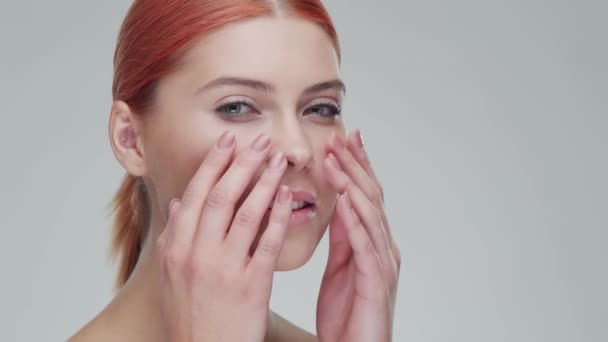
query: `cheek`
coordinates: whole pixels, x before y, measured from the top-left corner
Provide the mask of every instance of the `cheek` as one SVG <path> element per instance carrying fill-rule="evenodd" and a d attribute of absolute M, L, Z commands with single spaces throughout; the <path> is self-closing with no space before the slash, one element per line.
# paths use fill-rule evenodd
<path fill-rule="evenodd" d="M 190 181 L 198 171 L 206 156 L 213 147 L 214 141 L 203 141 L 197 144 L 196 142 L 191 141 L 186 145 L 182 146 L 174 151 L 173 164 L 168 165 L 169 169 L 168 174 L 174 176 L 174 187 L 175 195 L 181 197 L 183 194 Z"/>
<path fill-rule="evenodd" d="M 251 142 L 260 134 L 260 129 L 252 129 L 245 126 L 239 127 L 215 122 L 211 125 L 209 121 L 205 128 L 188 134 L 186 129 L 182 129 L 178 134 L 173 135 L 171 139 L 167 139 L 158 149 L 162 154 L 162 165 L 158 167 L 158 179 L 164 183 L 163 188 L 168 200 L 175 197 L 181 198 L 188 184 L 200 167 L 210 150 L 214 148 L 218 138 L 228 129 L 235 133 L 236 137 L 236 150 L 233 158 L 249 146 Z M 258 169 L 258 174 L 254 177 L 254 181 L 258 179 L 262 171 Z"/>
<path fill-rule="evenodd" d="M 330 125 L 322 125 L 314 123 L 309 123 L 305 126 L 306 132 L 310 142 L 318 158 L 323 158 L 327 156 L 327 145 L 331 138 L 334 134 L 344 140 L 347 135 L 343 120 L 337 120 L 334 124 Z"/>
<path fill-rule="evenodd" d="M 147 154 L 146 158 L 150 160 L 150 174 L 157 192 L 158 199 L 162 206 L 163 202 L 168 202 L 173 198 L 181 198 L 182 195 L 191 179 L 198 170 L 205 157 L 211 148 L 213 148 L 216 140 L 215 131 L 202 134 L 198 133 L 193 134 L 184 129 L 180 130 L 177 129 L 172 132 L 165 132 L 165 134 L 158 134 L 157 137 L 163 137 L 163 139 L 157 139 L 154 145 Z"/>

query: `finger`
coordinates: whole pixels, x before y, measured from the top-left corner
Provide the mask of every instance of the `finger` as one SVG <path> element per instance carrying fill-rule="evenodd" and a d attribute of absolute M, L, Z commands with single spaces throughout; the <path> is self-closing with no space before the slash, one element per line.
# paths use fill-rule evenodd
<path fill-rule="evenodd" d="M 347 149 L 349 150 L 357 161 L 380 190 L 382 193 L 382 187 L 379 181 L 373 168 L 370 160 L 364 148 L 363 141 L 360 130 L 356 129 L 348 138 L 346 144 Z"/>
<path fill-rule="evenodd" d="M 364 276 L 378 279 L 380 273 L 378 257 L 374 245 L 365 229 L 359 220 L 351 204 L 348 194 L 343 194 L 338 198 L 337 208 L 338 212 L 345 224 L 348 238 L 353 250 L 353 255 L 357 270 Z"/>
<path fill-rule="evenodd" d="M 235 137 L 233 133 L 226 131 L 218 140 L 216 144 L 208 153 L 205 157 L 199 168 L 188 184 L 180 202 L 180 211 L 176 218 L 175 225 L 179 227 L 178 231 L 171 246 L 176 250 L 171 253 L 181 254 L 184 258 L 190 251 L 193 238 L 196 232 L 202 209 L 206 196 L 224 172 L 229 164 L 232 157 L 235 144 Z"/>
<path fill-rule="evenodd" d="M 166 241 L 168 240 L 170 226 L 173 222 L 175 218 L 175 214 L 171 214 L 175 212 L 174 206 L 179 200 L 175 198 L 173 198 L 170 202 L 170 203 L 167 210 L 167 215 L 166 213 L 167 218 L 165 223 L 165 227 L 161 232 L 157 239 L 157 243 L 161 246 L 164 246 Z"/>
<path fill-rule="evenodd" d="M 345 264 L 349 261 L 352 255 L 352 249 L 349 242 L 344 222 L 335 209 L 329 228 L 329 253 L 326 268 L 324 274 L 324 278 L 331 277 L 338 270 L 342 269 Z"/>
<path fill-rule="evenodd" d="M 356 188 L 351 179 L 342 169 L 331 152 L 326 158 L 323 165 L 326 174 L 330 184 L 340 193 L 348 192 L 352 188 Z M 388 246 L 389 246 L 396 263 L 399 267 L 401 259 L 400 253 L 391 233 L 390 227 L 385 212 L 384 205 L 381 203 L 379 207 L 377 207 L 382 223 Z"/>
<path fill-rule="evenodd" d="M 342 169 L 350 178 L 363 192 L 370 199 L 372 203 L 378 207 L 380 207 L 382 203 L 382 196 L 379 188 L 359 162 L 347 148 L 339 137 L 334 133 L 330 141 L 330 150 L 334 153 L 337 158 Z"/>
<path fill-rule="evenodd" d="M 255 250 L 248 266 L 248 271 L 254 273 L 252 276 L 260 276 L 256 278 L 257 285 L 261 286 L 261 290 L 270 291 L 272 284 L 272 275 L 275 269 L 277 261 L 281 251 L 291 215 L 292 194 L 288 187 L 281 186 L 278 192 L 271 212 L 267 229 L 262 235 Z"/>
<path fill-rule="evenodd" d="M 383 188 L 374 170 L 368 155 L 364 147 L 363 139 L 360 130 L 356 129 L 349 137 L 346 144 L 347 148 L 358 162 L 368 174 L 379 190 L 383 202 L 384 200 L 384 193 Z M 398 265 L 401 263 L 401 255 L 398 247 L 393 237 L 392 231 L 385 214 L 384 216 L 384 222 L 389 241 L 392 248 L 393 253 Z"/>
<path fill-rule="evenodd" d="M 323 168 L 325 172 L 326 177 L 330 184 L 339 194 L 343 194 L 346 190 L 347 185 L 351 181 L 347 174 L 342 170 L 340 165 L 333 153 L 329 153 L 327 157 L 324 160 L 323 164 Z"/>
<path fill-rule="evenodd" d="M 206 243 L 211 244 L 215 243 L 218 244 L 223 242 L 228 228 L 232 220 L 236 204 L 251 181 L 256 172 L 265 159 L 269 150 L 270 142 L 270 138 L 265 134 L 260 134 L 249 146 L 239 154 L 217 183 L 210 191 L 205 199 L 201 216 L 199 223 L 199 228 L 194 239 L 194 245 L 199 246 Z M 201 247 L 196 249 L 201 252 Z"/>
<path fill-rule="evenodd" d="M 157 240 L 158 253 L 161 271 L 161 274 L 163 274 L 165 270 L 167 254 L 167 251 L 171 249 L 170 247 L 174 239 L 175 231 L 175 219 L 179 211 L 180 203 L 179 199 L 173 199 L 170 203 L 168 212 L 168 216 L 167 223 L 163 231 Z"/>
<path fill-rule="evenodd" d="M 240 260 L 246 260 L 252 243 L 257 234 L 260 227 L 260 223 L 272 204 L 274 198 L 278 187 L 287 165 L 285 157 L 280 151 L 269 161 L 269 166 L 264 172 L 255 186 L 238 210 L 235 215 L 230 229 L 226 238 L 228 249 L 232 255 Z"/>
<path fill-rule="evenodd" d="M 351 204 L 366 230 L 373 243 L 380 260 L 383 266 L 390 270 L 390 267 L 393 267 L 392 252 L 382 215 L 379 211 L 360 190 L 359 188 L 350 183 L 347 187 L 346 193 L 348 194 Z"/>
<path fill-rule="evenodd" d="M 382 210 L 383 216 L 383 221 L 386 228 L 386 232 L 393 255 L 398 265 L 400 265 L 401 257 L 400 252 L 395 241 L 383 208 L 384 196 L 383 188 L 379 181 L 371 164 L 371 162 L 364 148 L 363 141 L 360 130 L 357 129 L 348 136 L 346 144 L 346 148 L 359 165 L 367 174 L 375 186 L 376 191 L 371 192 L 373 200 L 377 207 Z"/>

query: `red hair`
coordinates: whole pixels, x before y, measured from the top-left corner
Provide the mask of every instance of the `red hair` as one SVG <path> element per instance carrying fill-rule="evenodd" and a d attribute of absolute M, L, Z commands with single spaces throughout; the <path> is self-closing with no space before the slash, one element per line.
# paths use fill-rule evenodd
<path fill-rule="evenodd" d="M 133 112 L 142 115 L 154 105 L 154 91 L 159 80 L 177 68 L 183 55 L 201 36 L 224 25 L 241 20 L 258 16 L 289 15 L 309 20 L 321 26 L 329 36 L 333 43 L 340 60 L 340 53 L 338 37 L 328 12 L 319 0 L 178 0 L 172 1 L 150 0 L 135 0 L 128 11 L 119 32 L 114 58 L 114 78 L 112 87 L 113 99 L 123 101 L 129 105 Z M 112 252 L 114 256 L 120 256 L 120 263 L 116 286 L 121 287 L 130 276 L 138 260 L 144 240 L 149 229 L 150 205 L 146 189 L 141 178 L 126 174 L 120 187 L 111 203 L 114 212 L 113 227 Z"/>

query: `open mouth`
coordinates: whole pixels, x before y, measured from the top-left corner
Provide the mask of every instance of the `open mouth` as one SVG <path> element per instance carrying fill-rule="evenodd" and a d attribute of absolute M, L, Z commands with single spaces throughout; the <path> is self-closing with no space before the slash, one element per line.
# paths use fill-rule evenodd
<path fill-rule="evenodd" d="M 316 196 L 309 192 L 303 191 L 293 191 L 292 194 L 292 201 L 291 208 L 292 206 L 292 211 L 296 211 L 310 208 L 315 206 Z M 271 203 L 269 209 L 272 209 L 273 203 Z"/>
<path fill-rule="evenodd" d="M 316 207 L 316 196 L 310 192 L 302 191 L 292 191 L 292 202 L 291 206 L 292 212 L 289 222 L 289 227 L 299 226 L 305 223 L 310 222 L 317 212 Z M 272 203 L 268 210 L 267 214 L 270 214 L 272 207 Z"/>
<path fill-rule="evenodd" d="M 292 206 L 291 204 L 292 211 L 296 211 L 313 207 L 315 203 L 311 203 L 306 201 L 292 201 Z M 270 211 L 272 208 L 272 204 L 268 209 Z"/>
<path fill-rule="evenodd" d="M 300 210 L 314 206 L 314 204 L 306 201 L 293 201 L 292 204 L 292 211 Z"/>

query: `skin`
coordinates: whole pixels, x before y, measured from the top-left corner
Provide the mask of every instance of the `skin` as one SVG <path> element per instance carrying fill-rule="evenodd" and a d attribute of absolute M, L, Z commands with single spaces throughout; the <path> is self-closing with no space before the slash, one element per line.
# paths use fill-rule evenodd
<path fill-rule="evenodd" d="M 363 149 L 359 131 L 347 136 L 342 115 L 337 115 L 344 96 L 335 49 L 324 31 L 314 23 L 292 18 L 269 17 L 252 19 L 228 25 L 203 37 L 188 51 L 179 69 L 159 81 L 153 108 L 143 118 L 121 101 L 114 101 L 110 117 L 109 133 L 114 154 L 126 171 L 144 179 L 152 204 L 150 230 L 134 272 L 112 302 L 92 321 L 72 337 L 73 341 L 121 340 L 138 341 L 185 341 L 226 340 L 226 333 L 234 333 L 234 319 L 248 339 L 263 341 L 389 341 L 400 261 L 399 251 L 393 241 L 383 207 L 382 191 Z M 317 308 L 317 338 L 267 309 L 274 271 L 296 269 L 308 261 L 330 222 L 330 254 Z M 287 228 L 293 191 L 308 191 L 316 196 L 316 214 L 310 221 L 294 229 Z M 255 141 L 264 146 L 259 152 L 251 148 Z M 274 206 L 270 215 L 263 216 L 271 202 Z M 245 337 L 233 335 L 234 341 Z"/>

